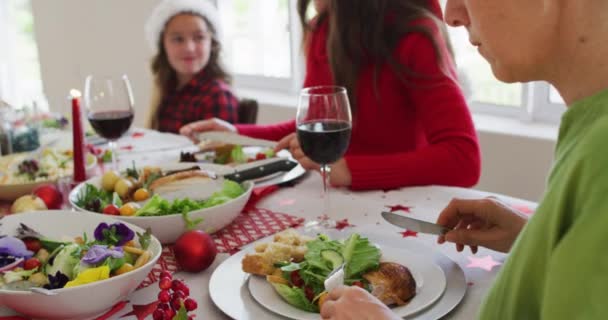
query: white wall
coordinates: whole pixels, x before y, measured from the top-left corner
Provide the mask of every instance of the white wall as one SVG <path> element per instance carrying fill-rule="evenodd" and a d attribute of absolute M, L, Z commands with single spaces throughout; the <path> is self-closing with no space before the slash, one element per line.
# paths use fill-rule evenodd
<path fill-rule="evenodd" d="M 142 126 L 147 115 L 151 82 L 149 68 L 150 52 L 144 40 L 143 25 L 150 11 L 159 0 L 32 0 L 35 22 L 35 29 L 40 55 L 44 88 L 52 109 L 61 112 L 68 112 L 67 94 L 72 87 L 82 90 L 85 76 L 90 73 L 127 73 L 132 83 L 136 102 L 136 125 Z M 482 176 L 477 188 L 536 201 L 541 197 L 546 175 L 550 168 L 554 144 L 552 140 L 525 137 L 497 131 L 491 125 L 478 130 L 482 149 L 483 165 Z M 259 116 L 259 123 L 271 123 L 295 117 L 295 109 L 283 106 L 297 98 L 286 96 L 279 105 L 262 104 Z M 250 91 L 242 95 L 254 97 Z"/>
<path fill-rule="evenodd" d="M 135 125 L 142 125 L 146 118 L 149 101 L 149 93 L 151 86 L 151 78 L 148 65 L 152 54 L 144 39 L 143 25 L 146 18 L 158 0 L 32 0 L 36 38 L 38 46 L 44 90 L 52 110 L 66 113 L 70 105 L 66 99 L 71 88 L 76 88 L 83 91 L 84 80 L 88 74 L 127 74 L 133 87 L 135 103 Z"/>

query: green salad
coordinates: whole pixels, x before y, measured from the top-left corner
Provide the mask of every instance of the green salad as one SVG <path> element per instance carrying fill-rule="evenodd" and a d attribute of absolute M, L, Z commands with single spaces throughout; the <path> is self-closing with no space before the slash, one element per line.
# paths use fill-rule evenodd
<path fill-rule="evenodd" d="M 277 263 L 287 284 L 274 282 L 270 282 L 278 294 L 289 304 L 299 309 L 311 312 L 319 312 L 319 298 L 327 292 L 323 283 L 334 269 L 344 264 L 344 284 L 361 286 L 369 291 L 369 285 L 362 275 L 379 267 L 381 254 L 380 250 L 367 239 L 355 233 L 350 235 L 347 239 L 341 241 L 337 240 L 330 240 L 326 235 L 319 235 L 316 239 L 305 243 L 308 249 L 303 261 L 297 263 L 293 262 Z"/>

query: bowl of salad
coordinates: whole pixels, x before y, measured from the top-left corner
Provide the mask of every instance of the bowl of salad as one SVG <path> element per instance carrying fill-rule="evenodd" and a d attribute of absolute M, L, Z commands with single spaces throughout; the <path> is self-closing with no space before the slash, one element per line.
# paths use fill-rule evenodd
<path fill-rule="evenodd" d="M 0 227 L 0 300 L 6 307 L 32 318 L 49 319 L 85 319 L 101 315 L 136 289 L 149 273 L 160 256 L 162 248 L 159 241 L 146 230 L 106 215 L 85 215 L 71 211 L 39 211 L 27 213 L 10 215 L 3 218 Z"/>
<path fill-rule="evenodd" d="M 151 229 L 153 234 L 163 243 L 172 243 L 187 230 L 197 229 L 212 233 L 224 227 L 233 221 L 243 209 L 251 194 L 254 184 L 250 182 L 237 183 L 214 175 L 214 174 L 187 163 L 175 163 L 157 167 L 137 167 L 134 163 L 131 169 L 119 173 L 111 171 L 82 183 L 72 190 L 69 196 L 69 201 L 74 208 L 82 212 L 99 215 L 110 215 L 120 220 L 131 223 L 146 229 Z"/>
<path fill-rule="evenodd" d="M 35 188 L 43 184 L 53 183 L 62 177 L 73 175 L 73 151 L 54 148 L 46 148 L 38 152 L 12 154 L 0 158 L 0 200 L 6 200 L 11 201 L 32 192 Z M 88 174 L 92 173 L 97 165 L 97 158 L 93 155 L 87 152 L 86 159 L 86 169 Z"/>

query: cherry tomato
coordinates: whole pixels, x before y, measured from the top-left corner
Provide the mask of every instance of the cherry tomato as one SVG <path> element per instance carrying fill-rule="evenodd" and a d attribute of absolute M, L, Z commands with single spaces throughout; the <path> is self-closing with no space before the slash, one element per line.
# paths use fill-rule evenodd
<path fill-rule="evenodd" d="M 23 265 L 24 270 L 31 270 L 37 268 L 41 266 L 41 262 L 36 258 L 28 258 L 24 263 L 24 267 Z"/>
<path fill-rule="evenodd" d="M 254 159 L 258 160 L 262 160 L 267 158 L 266 154 L 265 154 L 261 152 L 260 152 L 256 154 L 256 158 Z"/>
<path fill-rule="evenodd" d="M 351 284 L 354 286 L 357 286 L 363 288 L 364 288 L 364 286 L 362 282 L 360 281 L 355 281 Z"/>
<path fill-rule="evenodd" d="M 311 301 L 314 299 L 314 292 L 312 288 L 308 286 L 307 285 L 304 289 L 305 295 L 308 300 Z"/>
<path fill-rule="evenodd" d="M 304 286 L 304 282 L 300 275 L 298 270 L 291 272 L 290 277 L 292 284 L 298 287 L 300 287 Z"/>
<path fill-rule="evenodd" d="M 26 238 L 22 240 L 25 243 L 27 250 L 31 251 L 35 253 L 41 249 L 41 243 L 38 239 L 34 238 Z"/>
<path fill-rule="evenodd" d="M 119 209 L 116 205 L 112 204 L 109 204 L 104 208 L 103 213 L 109 215 L 120 215 L 120 213 Z"/>

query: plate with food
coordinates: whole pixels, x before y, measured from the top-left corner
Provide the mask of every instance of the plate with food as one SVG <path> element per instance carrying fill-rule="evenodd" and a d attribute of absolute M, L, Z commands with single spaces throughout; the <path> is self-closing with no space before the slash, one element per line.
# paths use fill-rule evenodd
<path fill-rule="evenodd" d="M 179 161 L 185 163 L 198 163 L 202 166 L 210 169 L 225 172 L 242 170 L 251 167 L 258 166 L 279 159 L 295 161 L 287 150 L 282 150 L 275 153 L 274 148 L 277 142 L 251 138 L 232 133 L 220 132 L 208 132 L 200 135 L 202 140 L 198 146 L 198 150 L 181 152 Z M 257 186 L 266 185 L 279 184 L 291 182 L 304 176 L 307 171 L 299 165 L 288 171 L 274 172 L 268 172 L 268 174 L 257 177 L 254 181 Z"/>
<path fill-rule="evenodd" d="M 59 178 L 73 175 L 73 151 L 65 149 L 45 148 L 43 150 L 27 153 L 12 154 L 4 157 L 0 157 L 0 200 L 14 200 L 23 195 L 30 193 L 38 186 L 43 184 L 56 182 Z M 92 172 L 95 168 L 97 164 L 97 159 L 91 154 L 86 154 L 86 168 L 87 172 Z"/>
<path fill-rule="evenodd" d="M 70 204 L 76 209 L 87 213 L 111 215 L 121 220 L 129 222 L 144 228 L 151 228 L 154 235 L 163 243 L 173 243 L 186 229 L 197 229 L 212 233 L 222 228 L 234 220 L 245 206 L 254 184 L 247 181 L 239 183 L 212 172 L 207 171 L 191 164 L 170 164 L 155 167 L 147 166 L 139 168 L 133 163 L 133 167 L 123 172 L 108 171 L 102 175 L 88 180 L 75 187 L 69 195 Z"/>
<path fill-rule="evenodd" d="M 256 248 L 256 252 L 245 256 L 242 263 L 244 271 L 251 274 L 248 284 L 252 296 L 261 305 L 275 313 L 294 319 L 318 319 L 320 309 L 328 294 L 328 276 L 343 265 L 343 275 L 339 284 L 359 286 L 370 292 L 391 308 L 393 312 L 402 317 L 410 316 L 434 303 L 443 293 L 446 283 L 443 271 L 430 259 L 407 250 L 403 250 L 386 247 L 378 247 L 356 232 L 345 238 L 335 241 L 324 235 L 311 240 L 300 237 L 296 234 L 281 236 L 272 243 Z M 292 255 L 286 255 L 286 245 L 306 246 L 306 253 L 302 256 L 298 250 L 292 250 Z"/>
<path fill-rule="evenodd" d="M 456 263 L 439 252 L 414 241 L 404 242 L 364 228 L 358 228 L 350 235 L 335 231 L 328 231 L 329 238 L 308 237 L 289 230 L 253 243 L 229 258 L 216 268 L 210 280 L 209 288 L 212 301 L 231 318 L 250 319 L 318 318 L 318 305 L 324 294 L 324 274 L 348 255 L 347 251 L 340 251 L 344 244 L 360 244 L 359 248 L 366 247 L 365 253 L 350 257 L 369 256 L 368 262 L 379 258 L 376 269 L 361 273 L 356 279 L 351 276 L 364 265 L 373 263 L 354 263 L 355 267 L 350 270 L 345 266 L 345 284 L 362 286 L 375 293 L 396 312 L 407 315 L 408 319 L 439 319 L 453 309 L 461 300 L 467 288 L 464 272 Z M 382 275 L 387 270 L 403 275 L 395 292 L 384 290 L 384 297 L 378 290 L 389 281 Z M 320 257 L 307 261 L 306 254 Z M 322 251 L 330 255 L 326 259 L 321 256 Z M 293 275 L 296 269 L 304 275 Z M 272 282 L 281 284 L 279 290 Z M 299 309 L 294 304 L 300 305 Z"/>
<path fill-rule="evenodd" d="M 96 215 L 85 215 L 71 211 L 40 211 L 6 216 L 0 226 L 0 299 L 4 305 L 15 311 L 36 319 L 82 319 L 96 317 L 110 309 L 118 301 L 124 300 L 146 277 L 160 256 L 162 249 L 159 241 L 145 230 L 131 224 L 122 222 L 108 216 Z"/>

